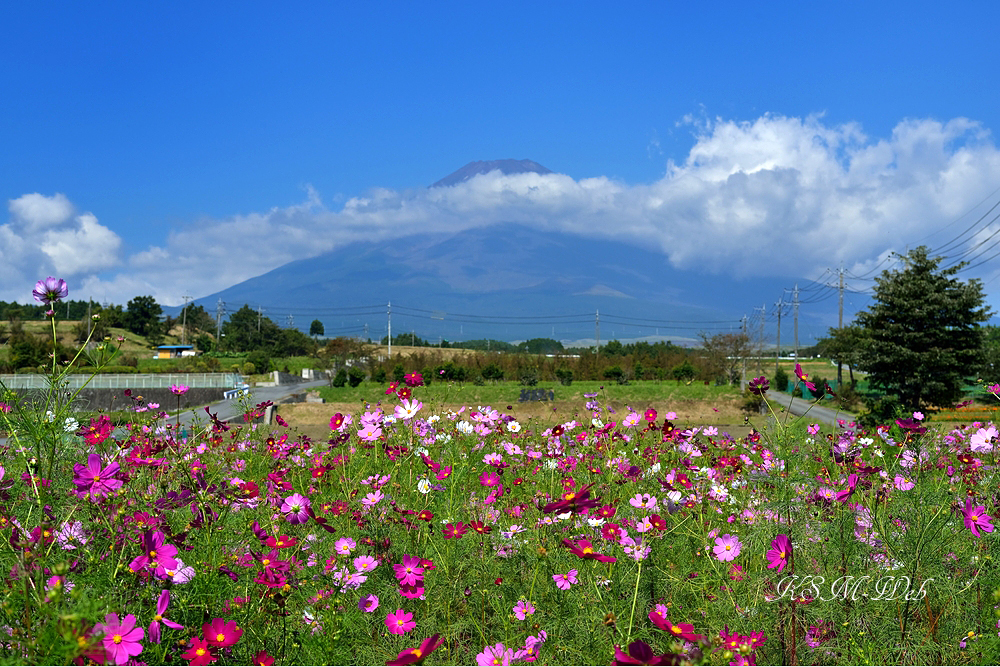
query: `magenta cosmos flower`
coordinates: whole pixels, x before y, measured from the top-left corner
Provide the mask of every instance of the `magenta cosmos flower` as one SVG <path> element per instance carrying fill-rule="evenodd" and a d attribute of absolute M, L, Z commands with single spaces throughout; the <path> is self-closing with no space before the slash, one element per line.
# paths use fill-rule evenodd
<path fill-rule="evenodd" d="M 106 652 L 116 664 L 122 665 L 128 662 L 131 657 L 142 653 L 143 647 L 139 642 L 145 637 L 145 631 L 141 628 L 137 628 L 134 615 L 129 614 L 120 622 L 117 614 L 110 613 L 105 616 L 105 622 L 97 624 L 94 629 L 96 633 L 103 633 L 102 642 Z"/>
<path fill-rule="evenodd" d="M 423 581 L 423 576 L 424 568 L 420 566 L 420 559 L 406 554 L 403 558 L 403 563 L 393 565 L 395 575 L 401 585 L 405 585 L 414 586 Z"/>
<path fill-rule="evenodd" d="M 779 534 L 771 543 L 771 549 L 765 554 L 769 562 L 767 567 L 770 569 L 777 568 L 779 574 L 788 563 L 792 554 L 792 545 L 787 535 L 783 534 Z"/>
<path fill-rule="evenodd" d="M 562 590 L 567 590 L 571 588 L 571 585 L 577 583 L 577 578 L 578 570 L 572 568 L 568 573 L 562 574 L 556 574 L 552 576 L 558 588 Z"/>
<path fill-rule="evenodd" d="M 180 396 L 184 394 L 189 390 L 189 386 L 179 385 L 171 385 L 170 390 L 174 395 Z"/>
<path fill-rule="evenodd" d="M 394 665 L 398 666 L 422 663 L 430 653 L 444 643 L 444 640 L 439 638 L 439 634 L 435 634 L 423 640 L 419 648 L 407 649 L 400 653 L 395 660 L 387 661 L 385 665 Z"/>
<path fill-rule="evenodd" d="M 991 522 L 992 517 L 986 514 L 985 506 L 972 506 L 972 498 L 967 498 L 964 509 L 962 511 L 965 526 L 971 531 L 974 536 L 979 537 L 981 529 L 987 532 L 991 532 L 995 529 Z"/>
<path fill-rule="evenodd" d="M 361 611 L 368 612 L 373 612 L 379 607 L 379 598 L 373 594 L 360 597 L 358 606 Z"/>
<path fill-rule="evenodd" d="M 130 569 L 135 573 L 147 566 L 154 569 L 161 567 L 169 570 L 177 568 L 178 562 L 176 558 L 177 548 L 167 543 L 164 533 L 158 531 L 146 530 L 142 539 L 142 554 L 133 560 L 130 564 Z"/>
<path fill-rule="evenodd" d="M 732 561 L 739 555 L 742 545 L 736 535 L 726 534 L 715 539 L 716 545 L 713 550 L 716 558 L 720 561 Z"/>
<path fill-rule="evenodd" d="M 158 599 L 156 608 L 156 612 L 149 627 L 149 633 L 150 641 L 157 644 L 161 643 L 160 623 L 174 629 L 183 629 L 184 626 L 164 617 L 170 600 L 169 590 L 163 589 Z"/>
<path fill-rule="evenodd" d="M 293 524 L 299 524 L 306 523 L 309 518 L 309 509 L 311 505 L 311 501 L 306 497 L 298 493 L 294 493 L 284 500 L 280 510 L 288 521 Z"/>
<path fill-rule="evenodd" d="M 238 625 L 236 621 L 227 621 L 221 618 L 214 618 L 211 623 L 205 623 L 202 628 L 205 639 L 210 645 L 221 647 L 228 647 L 238 642 L 244 632 Z"/>
<path fill-rule="evenodd" d="M 34 299 L 47 305 L 57 302 L 68 296 L 68 287 L 66 282 L 62 279 L 57 279 L 50 276 L 45 279 L 37 282 L 33 291 Z"/>
<path fill-rule="evenodd" d="M 123 486 L 123 481 L 113 478 L 120 470 L 119 464 L 114 462 L 105 467 L 102 466 L 101 458 L 98 454 L 94 453 L 89 455 L 87 464 L 74 464 L 74 483 L 77 487 L 77 491 L 81 494 L 89 494 L 96 497 L 101 497 Z"/>
<path fill-rule="evenodd" d="M 413 620 L 413 614 L 409 613 L 402 609 L 398 609 L 394 612 L 390 612 L 386 618 L 385 623 L 390 633 L 401 635 L 407 633 L 417 625 Z"/>

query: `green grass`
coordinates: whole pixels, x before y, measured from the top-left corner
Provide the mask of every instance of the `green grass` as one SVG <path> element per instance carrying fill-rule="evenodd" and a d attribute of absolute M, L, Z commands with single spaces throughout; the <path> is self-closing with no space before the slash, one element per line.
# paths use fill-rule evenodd
<path fill-rule="evenodd" d="M 706 385 L 699 383 L 687 385 L 670 382 L 634 381 L 627 385 L 620 385 L 594 381 L 578 381 L 569 386 L 561 386 L 558 382 L 540 383 L 534 387 L 524 387 L 514 382 L 482 385 L 435 382 L 420 389 L 420 399 L 431 404 L 446 404 L 491 405 L 496 408 L 517 403 L 522 390 L 541 389 L 554 391 L 556 401 L 577 403 L 582 407 L 587 400 L 583 395 L 587 393 L 597 393 L 602 402 L 609 401 L 619 405 L 629 405 L 636 409 L 644 409 L 648 404 L 675 401 L 706 401 L 739 396 L 739 387 Z M 319 389 L 320 396 L 328 402 L 349 403 L 362 403 L 384 394 L 372 392 L 375 387 L 389 387 L 364 381 L 360 386 L 353 388 L 346 386 L 341 388 L 325 387 Z"/>

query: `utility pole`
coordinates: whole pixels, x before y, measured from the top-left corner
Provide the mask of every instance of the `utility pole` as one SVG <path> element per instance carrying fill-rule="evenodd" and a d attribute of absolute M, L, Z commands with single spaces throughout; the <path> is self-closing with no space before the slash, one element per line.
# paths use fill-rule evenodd
<path fill-rule="evenodd" d="M 841 332 L 843 327 L 843 308 L 844 286 L 844 273 L 843 264 L 841 264 L 839 272 L 839 288 L 838 311 L 838 332 Z M 837 367 L 837 383 L 838 391 L 842 384 L 842 364 L 838 354 Z"/>
<path fill-rule="evenodd" d="M 186 314 L 187 304 L 193 297 L 189 295 L 183 295 L 184 302 L 184 306 L 182 310 L 182 345 L 186 345 Z"/>
<path fill-rule="evenodd" d="M 783 304 L 783 300 L 779 299 L 776 305 L 777 307 L 777 328 L 776 351 L 776 361 L 775 374 L 777 375 L 779 369 L 780 351 L 780 341 L 781 319 Z"/>
<path fill-rule="evenodd" d="M 745 390 L 747 385 L 746 378 L 746 350 L 745 347 L 741 354 L 742 360 L 741 385 L 741 391 Z M 748 340 L 747 327 L 747 317 L 745 314 L 742 319 L 742 325 L 741 327 L 744 341 Z"/>
<path fill-rule="evenodd" d="M 222 319 L 225 314 L 225 302 L 220 298 L 217 302 L 217 322 L 216 343 L 216 347 L 221 350 L 221 331 Z"/>
<path fill-rule="evenodd" d="M 286 324 L 286 328 L 294 328 L 294 318 L 292 314 L 287 315 Z"/>
<path fill-rule="evenodd" d="M 391 332 L 391 300 L 387 304 L 388 328 L 388 357 L 386 358 L 391 358 L 392 335 Z"/>
<path fill-rule="evenodd" d="M 597 310 L 595 316 L 595 326 L 596 348 L 596 353 L 599 357 L 600 341 L 599 310 Z"/>
<path fill-rule="evenodd" d="M 93 323 L 91 311 L 92 301 L 92 296 L 88 298 L 88 303 L 87 320 L 88 324 L 87 331 L 88 340 L 90 339 L 91 333 L 92 321 Z"/>
<path fill-rule="evenodd" d="M 794 351 L 796 362 L 799 362 L 798 347 L 798 310 L 799 306 L 798 295 L 799 291 L 798 290 L 797 284 L 795 284 L 793 295 L 793 307 L 794 325 L 793 329 L 794 335 Z"/>
<path fill-rule="evenodd" d="M 262 307 L 258 305 L 258 318 L 257 331 L 259 334 L 261 325 L 262 317 Z"/>

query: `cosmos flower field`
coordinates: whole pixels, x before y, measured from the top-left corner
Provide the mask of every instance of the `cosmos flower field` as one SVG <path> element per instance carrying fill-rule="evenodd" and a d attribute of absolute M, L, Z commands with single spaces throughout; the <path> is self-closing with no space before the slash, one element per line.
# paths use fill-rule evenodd
<path fill-rule="evenodd" d="M 0 658 L 8 663 L 206 664 L 995 664 L 1000 660 L 997 514 L 996 427 L 978 422 L 940 433 L 918 413 L 868 433 L 849 421 L 827 430 L 805 418 L 763 417 L 751 435 L 737 440 L 711 426 L 684 425 L 681 416 L 637 406 L 612 413 L 607 394 L 588 395 L 576 418 L 564 423 L 520 422 L 510 406 L 466 406 L 454 412 L 421 402 L 422 378 L 412 373 L 400 385 L 373 386 L 370 402 L 355 414 L 331 414 L 329 439 L 311 440 L 278 415 L 275 427 L 257 424 L 266 404 L 245 403 L 244 421 L 221 423 L 210 410 L 184 440 L 166 415 L 133 395 L 133 418 L 119 424 L 102 415 L 79 424 L 58 389 L 32 399 L 2 396 L 0 423 L 10 438 L 0 453 Z"/>

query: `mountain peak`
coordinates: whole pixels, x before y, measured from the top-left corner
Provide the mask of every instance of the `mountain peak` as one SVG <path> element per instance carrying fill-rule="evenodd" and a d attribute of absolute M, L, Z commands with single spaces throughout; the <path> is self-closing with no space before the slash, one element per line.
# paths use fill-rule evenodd
<path fill-rule="evenodd" d="M 436 182 L 429 187 L 439 187 L 455 185 L 467 181 L 477 175 L 484 174 L 497 170 L 506 175 L 510 174 L 527 173 L 549 174 L 553 172 L 547 168 L 531 160 L 526 159 L 520 160 L 506 159 L 486 161 L 472 161 L 451 174 Z"/>

